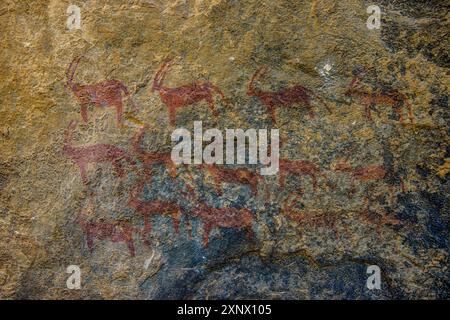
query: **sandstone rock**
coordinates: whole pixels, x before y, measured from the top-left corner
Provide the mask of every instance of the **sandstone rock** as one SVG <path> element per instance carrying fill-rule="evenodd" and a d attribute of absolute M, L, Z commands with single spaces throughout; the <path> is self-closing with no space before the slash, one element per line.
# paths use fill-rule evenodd
<path fill-rule="evenodd" d="M 67 1 L 48 0 L 24 1 L 5 0 L 0 5 L 1 38 L 0 65 L 0 238 L 0 297 L 4 299 L 164 299 L 168 298 L 363 299 L 449 299 L 448 120 L 448 27 L 446 6 L 440 1 L 381 1 L 381 29 L 367 29 L 367 1 L 258 1 L 192 0 L 114 1 L 92 0 L 80 3 L 81 29 L 67 29 Z M 257 193 L 248 185 L 256 166 L 240 166 L 240 174 L 219 174 L 200 166 L 181 166 L 174 172 L 165 160 L 173 145 L 169 137 L 174 129 L 182 126 L 192 132 L 194 121 L 202 121 L 204 128 L 280 129 L 282 159 L 303 161 L 282 185 L 276 175 L 257 179 Z M 202 97 L 191 104 L 177 109 L 173 125 L 169 124 L 168 102 L 152 88 L 155 75 L 168 58 L 174 59 L 162 83 L 170 89 L 197 83 L 189 88 Z M 312 91 L 291 91 L 283 97 L 292 107 L 276 107 L 273 119 L 269 112 L 270 99 L 248 94 L 248 86 L 257 69 L 267 65 L 267 74 L 255 78 L 255 87 L 265 92 L 281 92 L 298 84 Z M 161 208 L 136 211 L 128 204 L 138 181 L 144 181 L 144 188 L 134 195 L 143 202 L 167 201 L 179 207 L 181 212 L 164 212 Z M 366 269 L 373 264 L 381 268 L 381 290 L 368 290 Z M 69 290 L 66 285 L 68 265 L 81 267 L 81 290 Z M 212 208 L 235 208 L 196 216 L 192 214 L 201 202 Z M 117 102 L 128 91 L 137 108 L 123 98 L 123 123 L 118 123 Z M 73 128 L 72 153 L 66 151 L 68 126 L 73 119 L 79 121 Z M 81 57 L 72 81 L 67 87 L 67 70 L 76 57 Z M 144 124 L 149 126 L 139 145 L 143 154 L 136 153 L 136 138 Z M 83 121 L 79 108 L 88 100 L 88 122 Z M 80 177 L 80 157 L 86 160 L 86 181 Z M 243 209 L 251 213 L 251 219 L 236 218 Z M 210 90 L 217 114 L 213 113 L 208 102 Z M 204 83 L 219 87 L 225 98 L 209 87 Z M 207 245 L 205 239 L 209 220 L 211 227 Z"/>

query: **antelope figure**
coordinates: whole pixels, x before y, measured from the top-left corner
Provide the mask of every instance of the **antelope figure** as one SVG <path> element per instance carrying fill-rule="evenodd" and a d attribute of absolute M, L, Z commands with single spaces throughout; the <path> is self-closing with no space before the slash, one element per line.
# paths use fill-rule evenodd
<path fill-rule="evenodd" d="M 152 216 L 159 215 L 168 215 L 172 217 L 174 230 L 178 233 L 179 227 L 179 222 L 181 215 L 181 211 L 182 211 L 180 206 L 172 202 L 158 200 L 152 201 L 143 201 L 139 199 L 139 196 L 142 192 L 144 188 L 144 182 L 139 180 L 132 190 L 130 197 L 128 201 L 128 206 L 138 212 L 143 216 L 144 220 L 144 228 L 143 237 L 150 233 L 152 228 L 150 220 Z M 148 243 L 145 237 L 143 242 Z"/>
<path fill-rule="evenodd" d="M 321 174 L 319 167 L 309 161 L 299 160 L 280 159 L 279 163 L 280 181 L 280 187 L 284 187 L 287 174 L 302 175 L 306 175 L 311 177 L 314 190 L 316 189 L 317 185 L 317 176 Z"/>
<path fill-rule="evenodd" d="M 148 125 L 146 125 L 141 128 L 141 130 L 135 135 L 132 146 L 133 147 L 133 151 L 137 157 L 144 165 L 147 173 L 151 172 L 151 168 L 153 165 L 164 164 L 168 169 L 172 178 L 176 177 L 177 173 L 176 165 L 174 163 L 171 158 L 171 153 L 151 152 L 147 152 L 142 149 L 142 143 L 145 134 L 148 129 Z"/>
<path fill-rule="evenodd" d="M 121 81 L 113 79 L 100 82 L 95 84 L 87 85 L 81 85 L 74 82 L 74 76 L 81 57 L 76 57 L 70 64 L 66 72 L 67 82 L 67 87 L 71 89 L 71 90 L 78 100 L 81 106 L 81 115 L 84 122 L 88 122 L 88 117 L 87 113 L 89 104 L 99 107 L 116 107 L 116 119 L 118 124 L 121 124 L 123 112 L 123 97 L 127 97 L 135 112 L 137 107 L 131 97 L 130 93 L 125 85 Z"/>
<path fill-rule="evenodd" d="M 381 180 L 386 181 L 386 183 L 393 187 L 392 183 L 390 180 L 390 173 L 384 165 L 370 165 L 362 167 L 357 168 L 353 168 L 347 163 L 346 159 L 341 159 L 334 168 L 333 170 L 348 173 L 351 177 L 352 189 L 352 193 L 356 192 L 355 191 L 355 181 L 374 181 Z M 400 188 L 402 192 L 406 192 L 405 191 L 404 183 L 400 177 Z"/>
<path fill-rule="evenodd" d="M 344 94 L 348 97 L 354 97 L 359 99 L 363 103 L 366 117 L 368 121 L 373 121 L 370 108 L 374 105 L 384 105 L 392 107 L 397 112 L 400 122 L 403 123 L 402 106 L 407 107 L 409 117 L 411 124 L 414 121 L 413 116 L 412 108 L 406 96 L 395 89 L 392 89 L 385 91 L 379 89 L 374 91 L 367 91 L 357 87 L 365 75 L 365 72 L 358 74 L 353 78 Z"/>
<path fill-rule="evenodd" d="M 381 212 L 371 211 L 369 207 L 366 208 L 357 213 L 359 217 L 364 223 L 368 225 L 372 225 L 376 230 L 378 237 L 380 237 L 381 233 L 381 228 L 386 225 L 395 226 L 405 226 L 406 224 L 402 221 L 396 217 L 392 215 L 388 215 L 385 211 Z"/>
<path fill-rule="evenodd" d="M 131 256 L 135 256 L 135 249 L 133 237 L 133 233 L 140 232 L 126 221 L 107 221 L 104 219 L 100 219 L 96 221 L 90 221 L 86 219 L 87 215 L 83 208 L 78 215 L 76 220 L 85 232 L 87 245 L 90 251 L 92 252 L 94 243 L 94 239 L 103 240 L 109 240 L 113 242 L 124 242 L 127 246 Z"/>
<path fill-rule="evenodd" d="M 85 185 L 89 183 L 86 172 L 88 164 L 93 163 L 110 163 L 113 167 L 118 177 L 123 177 L 124 173 L 123 165 L 123 161 L 127 162 L 131 165 L 135 165 L 134 161 L 129 157 L 125 151 L 113 145 L 105 144 L 98 144 L 86 147 L 76 147 L 72 146 L 72 139 L 73 131 L 77 125 L 77 121 L 72 120 L 69 125 L 64 141 L 63 152 L 70 157 L 75 164 L 79 167 L 80 173 L 82 180 Z"/>
<path fill-rule="evenodd" d="M 199 203 L 197 207 L 190 212 L 191 216 L 200 218 L 204 224 L 203 246 L 208 246 L 210 232 L 211 234 L 212 229 L 220 227 L 229 228 L 235 228 L 239 229 L 244 228 L 249 231 L 249 235 L 253 235 L 252 223 L 253 221 L 253 216 L 250 210 L 245 208 L 239 209 L 232 207 L 226 207 L 218 208 L 212 207 L 204 203 Z"/>
<path fill-rule="evenodd" d="M 308 110 L 310 118 L 314 118 L 315 115 L 312 108 L 310 100 L 312 96 L 319 100 L 331 114 L 329 106 L 318 96 L 311 90 L 300 85 L 297 85 L 274 92 L 270 91 L 264 91 L 255 87 L 254 81 L 264 76 L 267 74 L 268 68 L 265 66 L 258 69 L 252 77 L 248 87 L 247 95 L 257 97 L 268 109 L 272 121 L 276 124 L 276 107 L 293 107 L 294 104 L 303 104 Z"/>
<path fill-rule="evenodd" d="M 312 227 L 328 229 L 332 230 L 337 240 L 339 237 L 339 232 L 337 228 L 337 224 L 339 220 L 339 218 L 335 213 L 326 211 L 322 212 L 323 211 L 309 211 L 307 212 L 303 211 L 298 212 L 289 212 L 287 215 L 288 217 L 303 227 L 311 228 Z"/>
<path fill-rule="evenodd" d="M 158 91 L 162 101 L 168 107 L 169 119 L 171 125 L 175 125 L 176 109 L 191 105 L 203 100 L 207 102 L 209 107 L 215 116 L 217 116 L 213 95 L 213 93 L 219 94 L 224 101 L 226 100 L 224 95 L 218 87 L 209 82 L 198 82 L 174 88 L 169 88 L 164 85 L 164 79 L 170 66 L 171 66 L 172 60 L 166 60 L 155 75 L 151 92 Z"/>

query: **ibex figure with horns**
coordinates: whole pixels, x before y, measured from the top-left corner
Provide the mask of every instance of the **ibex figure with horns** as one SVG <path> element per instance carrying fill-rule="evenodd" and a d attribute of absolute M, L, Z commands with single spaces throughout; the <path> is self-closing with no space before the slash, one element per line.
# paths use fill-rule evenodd
<path fill-rule="evenodd" d="M 158 91 L 162 101 L 167 106 L 169 114 L 169 120 L 171 125 L 175 125 L 176 109 L 179 108 L 188 106 L 200 101 L 205 100 L 215 116 L 217 115 L 213 96 L 213 92 L 219 94 L 224 101 L 226 101 L 225 97 L 220 88 L 209 82 L 196 82 L 178 87 L 172 88 L 164 86 L 163 82 L 168 70 L 172 63 L 172 60 L 166 60 L 157 72 L 153 81 L 152 92 Z"/>
<path fill-rule="evenodd" d="M 254 83 L 257 79 L 266 76 L 268 69 L 266 66 L 259 68 L 252 77 L 248 87 L 247 95 L 257 97 L 268 109 L 272 121 L 276 124 L 276 107 L 291 107 L 297 104 L 303 104 L 308 110 L 310 117 L 314 118 L 315 115 L 312 108 L 310 101 L 312 97 L 316 98 L 324 105 L 327 110 L 331 113 L 329 106 L 318 96 L 311 90 L 300 85 L 297 85 L 277 91 L 264 91 L 256 87 Z"/>
<path fill-rule="evenodd" d="M 81 115 L 84 122 L 88 122 L 88 117 L 87 113 L 89 104 L 99 107 L 116 107 L 116 115 L 117 123 L 121 125 L 123 112 L 123 97 L 127 97 L 135 111 L 137 108 L 131 97 L 130 93 L 126 86 L 121 81 L 113 79 L 103 81 L 95 84 L 85 85 L 78 84 L 74 80 L 74 76 L 77 68 L 80 61 L 81 57 L 76 57 L 70 64 L 66 72 L 67 82 L 67 86 L 74 94 L 78 100 L 81 106 Z"/>

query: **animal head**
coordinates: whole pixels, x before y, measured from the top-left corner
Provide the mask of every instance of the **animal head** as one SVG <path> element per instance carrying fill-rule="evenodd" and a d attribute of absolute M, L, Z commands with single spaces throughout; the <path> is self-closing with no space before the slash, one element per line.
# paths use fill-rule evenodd
<path fill-rule="evenodd" d="M 66 80 L 67 78 L 66 86 L 73 89 L 74 88 L 78 87 L 77 86 L 73 81 L 73 79 L 75 72 L 82 57 L 83 56 L 78 56 L 73 59 L 68 68 L 66 71 Z"/>
<path fill-rule="evenodd" d="M 252 77 L 248 87 L 247 95 L 252 96 L 253 96 L 259 93 L 260 91 L 259 89 L 255 88 L 254 83 L 254 82 L 257 78 L 266 76 L 268 71 L 268 67 L 266 66 L 262 66 L 256 71 Z"/>
<path fill-rule="evenodd" d="M 156 73 L 154 78 L 152 87 L 151 92 L 157 91 L 160 90 L 163 84 L 164 78 L 167 72 L 168 68 L 172 65 L 173 61 L 173 57 L 169 59 L 165 59 L 159 70 Z"/>
<path fill-rule="evenodd" d="M 351 97 L 354 93 L 358 91 L 357 87 L 361 81 L 365 76 L 367 72 L 365 68 L 363 68 L 356 73 L 349 84 L 344 94 L 347 97 Z"/>

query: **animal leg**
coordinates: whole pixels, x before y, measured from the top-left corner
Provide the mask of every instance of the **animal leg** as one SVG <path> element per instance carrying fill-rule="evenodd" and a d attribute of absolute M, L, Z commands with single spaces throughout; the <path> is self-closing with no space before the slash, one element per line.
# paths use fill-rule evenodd
<path fill-rule="evenodd" d="M 311 176 L 314 192 L 317 188 L 317 178 L 315 174 L 312 174 Z"/>
<path fill-rule="evenodd" d="M 252 240 L 254 237 L 254 232 L 252 228 L 252 226 L 248 226 L 247 229 L 247 235 L 248 239 Z"/>
<path fill-rule="evenodd" d="M 268 107 L 270 115 L 270 117 L 272 121 L 272 122 L 276 124 L 276 109 L 273 105 L 269 105 Z"/>
<path fill-rule="evenodd" d="M 311 105 L 308 100 L 306 103 L 306 106 L 308 110 L 308 112 L 310 119 L 314 119 L 315 118 L 315 114 Z"/>
<path fill-rule="evenodd" d="M 205 223 L 204 228 L 203 245 L 205 247 L 207 247 L 209 242 L 209 236 L 212 229 L 212 227 L 211 223 Z"/>
<path fill-rule="evenodd" d="M 77 162 L 78 168 L 79 166 L 80 173 L 82 180 L 82 181 L 84 185 L 88 185 L 89 183 L 87 176 L 86 169 L 86 165 L 85 163 L 80 161 L 81 162 Z"/>
<path fill-rule="evenodd" d="M 398 115 L 399 119 L 399 122 L 402 123 L 403 123 L 403 118 L 402 113 L 403 109 L 402 111 L 402 106 L 397 106 L 396 111 Z"/>
<path fill-rule="evenodd" d="M 173 226 L 176 233 L 179 233 L 179 223 L 180 217 L 180 213 L 178 210 L 172 214 Z"/>
<path fill-rule="evenodd" d="M 177 170 L 176 166 L 172 163 L 169 163 L 168 166 L 169 174 L 173 180 L 174 179 L 177 177 Z"/>
<path fill-rule="evenodd" d="M 132 257 L 136 256 L 135 255 L 135 248 L 133 239 L 132 234 L 129 234 L 125 235 L 127 246 Z"/>
<path fill-rule="evenodd" d="M 123 104 L 121 99 L 117 99 L 119 100 L 116 100 L 114 104 L 115 104 L 116 110 L 116 118 L 117 124 L 121 124 L 122 123 L 123 109 Z"/>
<path fill-rule="evenodd" d="M 188 229 L 188 235 L 189 239 L 192 239 L 192 226 L 190 222 L 189 217 L 185 215 L 185 220 L 184 218 L 185 223 L 185 227 L 187 231 Z"/>
<path fill-rule="evenodd" d="M 87 104 L 83 104 L 82 106 L 81 104 L 80 113 L 81 111 L 81 116 L 84 122 L 87 123 L 88 121 L 88 113 L 87 115 L 88 106 Z"/>
<path fill-rule="evenodd" d="M 363 102 L 365 110 L 365 113 L 366 119 L 372 122 L 374 120 L 372 120 L 370 108 L 371 104 L 371 99 L 369 98 L 365 98 Z"/>
<path fill-rule="evenodd" d="M 176 117 L 176 111 L 174 107 L 168 107 L 169 117 L 169 121 L 170 125 L 175 125 Z"/>
<path fill-rule="evenodd" d="M 371 104 L 369 103 L 367 104 L 366 104 L 365 108 L 366 116 L 367 120 L 371 121 L 372 123 L 373 121 L 371 114 L 371 109 L 370 111 Z"/>
<path fill-rule="evenodd" d="M 284 188 L 286 180 L 286 173 L 280 173 L 279 184 L 280 187 L 283 188 Z"/>
<path fill-rule="evenodd" d="M 206 99 L 207 102 L 214 116 L 218 117 L 218 113 L 215 107 L 214 100 L 211 93 L 209 92 L 205 99 Z"/>
<path fill-rule="evenodd" d="M 87 232 L 87 244 L 88 248 L 92 254 L 93 248 L 93 236 L 89 230 Z"/>
<path fill-rule="evenodd" d="M 146 235 L 151 233 L 152 227 L 152 226 L 149 215 L 145 214 L 144 217 L 144 230 L 143 234 Z"/>

